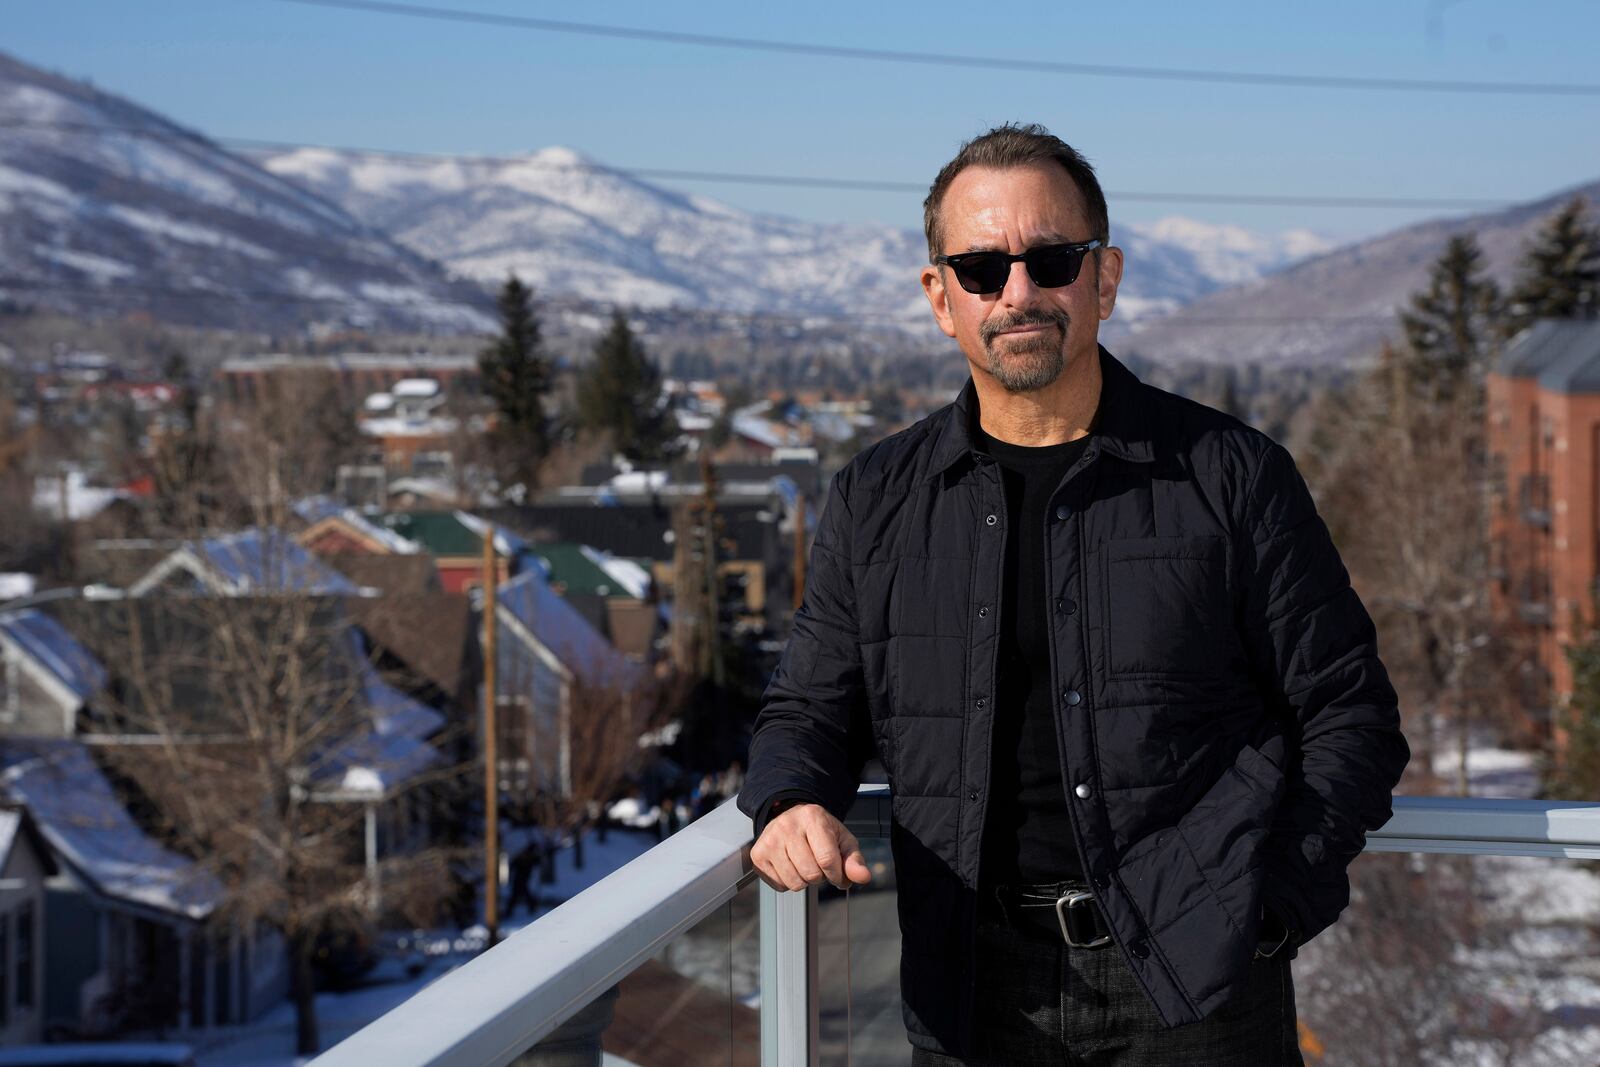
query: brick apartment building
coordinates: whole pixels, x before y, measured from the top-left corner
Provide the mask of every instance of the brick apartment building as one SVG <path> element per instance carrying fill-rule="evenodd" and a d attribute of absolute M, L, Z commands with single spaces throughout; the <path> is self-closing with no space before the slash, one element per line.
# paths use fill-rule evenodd
<path fill-rule="evenodd" d="M 1557 751 L 1565 750 L 1567 734 L 1561 717 L 1571 695 L 1573 678 L 1563 650 L 1596 622 L 1592 597 L 1600 571 L 1600 320 L 1542 320 L 1515 337 L 1486 381 L 1489 456 L 1495 479 L 1495 499 L 1491 514 L 1490 599 L 1497 617 L 1528 642 L 1533 654 L 1525 669 L 1526 688 L 1517 696 L 1535 734 Z"/>

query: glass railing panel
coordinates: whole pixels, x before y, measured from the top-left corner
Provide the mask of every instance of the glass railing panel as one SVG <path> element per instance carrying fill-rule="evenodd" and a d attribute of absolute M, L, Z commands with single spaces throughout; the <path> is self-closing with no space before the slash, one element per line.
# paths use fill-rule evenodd
<path fill-rule="evenodd" d="M 852 887 L 847 894 L 826 886 L 819 890 L 818 915 L 819 1064 L 827 1067 L 903 1067 L 911 1062 L 911 1048 L 907 1041 L 900 1003 L 900 937 L 894 869 L 887 836 L 862 835 L 858 838 L 874 878 L 866 885 Z"/>
<path fill-rule="evenodd" d="M 760 1067 L 758 880 L 751 875 L 732 898 L 666 944 L 614 986 L 513 1062 L 518 1067 L 585 1067 L 602 1063 L 607 1067 L 687 1067 L 693 1065 Z"/>
<path fill-rule="evenodd" d="M 1504 856 L 1368 852 L 1351 864 L 1351 903 L 1338 922 L 1300 949 L 1291 969 L 1304 1062 L 1372 1067 L 1472 1064 L 1513 1067 L 1589 1067 L 1600 1062 L 1600 861 Z M 873 885 L 843 894 L 827 886 L 818 892 L 819 1062 L 825 1067 L 904 1067 L 911 1062 L 899 1002 L 900 932 L 887 838 L 860 837 L 875 871 Z"/>
<path fill-rule="evenodd" d="M 1305 1062 L 1370 1067 L 1464 1064 L 1570 1067 L 1600 1063 L 1600 861 L 1503 856 L 1366 852 L 1351 863 L 1351 905 L 1338 922 L 1301 948 L 1291 968 Z"/>

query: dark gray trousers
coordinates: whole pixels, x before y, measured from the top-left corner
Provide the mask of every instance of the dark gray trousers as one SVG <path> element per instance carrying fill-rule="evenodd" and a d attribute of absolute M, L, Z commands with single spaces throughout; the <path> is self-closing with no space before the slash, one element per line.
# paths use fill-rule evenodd
<path fill-rule="evenodd" d="M 1079 949 L 1012 928 L 986 915 L 979 920 L 976 1022 L 977 1056 L 964 1059 L 913 1049 L 912 1067 L 1022 1067 L 1026 1065 L 1092 1065 L 1096 1067 L 1160 1067 L 1171 1063 L 1190 1067 L 1302 1067 L 1290 959 L 1283 954 L 1252 960 L 1249 988 L 1209 1018 L 1173 1029 L 1165 1028 L 1115 944 L 1098 949 Z"/>

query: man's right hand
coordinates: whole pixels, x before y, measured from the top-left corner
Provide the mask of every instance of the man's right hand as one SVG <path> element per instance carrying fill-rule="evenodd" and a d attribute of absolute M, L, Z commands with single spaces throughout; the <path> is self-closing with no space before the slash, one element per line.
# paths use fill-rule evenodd
<path fill-rule="evenodd" d="M 871 875 L 856 837 L 821 805 L 814 803 L 799 803 L 787 808 L 770 818 L 750 852 L 752 864 L 766 884 L 779 891 L 798 891 L 825 881 L 840 889 L 847 888 L 847 882 L 862 884 L 870 881 Z"/>

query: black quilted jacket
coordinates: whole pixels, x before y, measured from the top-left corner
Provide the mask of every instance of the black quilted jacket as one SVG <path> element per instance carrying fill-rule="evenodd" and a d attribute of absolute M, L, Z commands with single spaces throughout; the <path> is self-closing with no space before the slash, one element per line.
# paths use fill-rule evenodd
<path fill-rule="evenodd" d="M 1264 902 L 1285 919 L 1298 946 L 1332 923 L 1350 900 L 1346 867 L 1391 814 L 1391 795 L 1410 756 L 1373 626 L 1288 451 L 1236 418 L 1144 383 L 1102 347 L 1102 411 L 1094 439 L 1057 490 L 1047 518 L 1047 566 L 1059 750 L 1080 855 L 1123 955 L 1169 1028 L 1208 1017 L 1244 986 Z M 972 445 L 977 398 L 971 378 L 953 403 L 859 453 L 832 478 L 810 558 L 809 578 L 788 645 L 765 691 L 738 806 L 759 823 L 780 793 L 811 796 L 841 819 L 851 805 L 865 759 L 876 753 L 891 778 L 905 1021 L 912 1044 L 960 1056 L 970 1050 L 976 890 L 988 792 L 1006 516 L 999 469 Z"/>

